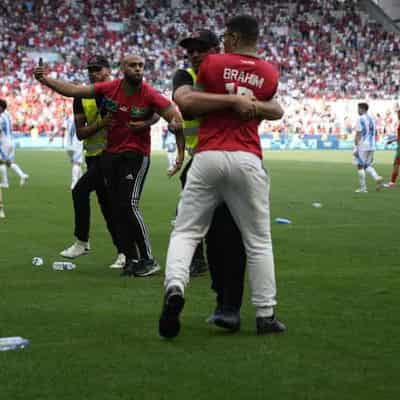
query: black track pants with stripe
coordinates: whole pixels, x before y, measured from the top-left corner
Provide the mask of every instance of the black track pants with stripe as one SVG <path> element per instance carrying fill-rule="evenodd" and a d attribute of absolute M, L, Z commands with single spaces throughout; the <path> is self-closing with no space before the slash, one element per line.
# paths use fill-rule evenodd
<path fill-rule="evenodd" d="M 113 241 L 119 253 L 123 251 L 118 243 L 114 223 L 112 219 L 112 214 L 111 207 L 104 183 L 104 179 L 101 167 L 101 155 L 96 156 L 86 157 L 87 170 L 83 176 L 79 179 L 72 192 L 73 203 L 74 207 L 75 227 L 74 234 L 77 239 L 86 242 L 89 240 L 90 221 L 90 193 L 95 190 L 100 207 Z"/>
<path fill-rule="evenodd" d="M 104 153 L 103 160 L 103 167 L 106 186 L 112 207 L 113 216 L 116 226 L 116 231 L 119 243 L 123 252 L 128 259 L 137 257 L 136 245 L 140 254 L 140 258 L 149 259 L 153 258 L 148 231 L 139 208 L 139 202 L 150 163 L 149 157 L 141 153 L 132 151 L 115 154 Z"/>

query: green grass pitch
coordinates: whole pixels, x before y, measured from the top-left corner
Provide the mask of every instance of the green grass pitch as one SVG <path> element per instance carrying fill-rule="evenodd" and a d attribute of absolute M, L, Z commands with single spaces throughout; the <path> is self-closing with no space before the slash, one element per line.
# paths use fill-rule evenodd
<path fill-rule="evenodd" d="M 292 225 L 272 225 L 278 288 L 278 316 L 288 325 L 288 333 L 278 337 L 256 337 L 254 312 L 247 291 L 242 312 L 242 330 L 232 336 L 206 324 L 205 320 L 215 305 L 208 275 L 192 280 L 187 292 L 187 303 L 183 313 L 181 335 L 171 342 L 158 338 L 157 327 L 162 297 L 162 274 L 148 279 L 124 279 L 107 267 L 116 256 L 93 195 L 91 254 L 76 260 L 77 270 L 61 272 L 51 270 L 51 263 L 62 258 L 57 254 L 73 241 L 69 162 L 64 152 L 18 151 L 16 160 L 32 176 L 27 186 L 22 188 L 10 170 L 11 188 L 4 191 L 7 218 L 0 221 L 0 336 L 22 336 L 31 340 L 31 346 L 21 351 L 0 352 L 0 400 L 71 400 L 224 399 L 333 400 L 400 399 L 400 315 L 399 311 L 400 265 L 399 250 L 400 188 L 376 193 L 369 179 L 369 194 L 356 194 L 357 176 L 349 152 L 267 152 L 264 160 L 272 176 L 271 199 L 271 218 L 286 217 L 293 221 Z M 150 229 L 154 255 L 163 266 L 179 189 L 178 180 L 165 177 L 166 155 L 155 152 L 140 206 Z M 387 178 L 390 174 L 393 152 L 377 153 L 377 170 Z M 30 260 L 35 256 L 44 257 L 45 266 L 33 267 Z M 324 206 L 318 209 L 311 207 L 315 200 Z"/>

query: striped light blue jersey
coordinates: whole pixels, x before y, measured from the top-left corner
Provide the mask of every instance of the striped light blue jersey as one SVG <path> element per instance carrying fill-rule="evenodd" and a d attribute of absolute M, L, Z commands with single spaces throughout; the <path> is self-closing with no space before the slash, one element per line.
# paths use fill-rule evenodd
<path fill-rule="evenodd" d="M 12 126 L 10 114 L 6 111 L 4 111 L 0 116 L 0 130 L 2 133 L 4 135 L 11 140 L 12 138 Z"/>
<path fill-rule="evenodd" d="M 68 149 L 75 150 L 79 150 L 82 146 L 82 142 L 78 139 L 76 131 L 75 121 L 73 116 L 70 116 L 65 120 L 64 125 L 66 131 L 65 140 L 65 147 Z"/>
<path fill-rule="evenodd" d="M 360 141 L 358 147 L 359 150 L 364 151 L 372 151 L 376 150 L 376 127 L 375 120 L 369 115 L 365 113 L 358 118 L 357 125 L 357 131 L 361 133 Z"/>

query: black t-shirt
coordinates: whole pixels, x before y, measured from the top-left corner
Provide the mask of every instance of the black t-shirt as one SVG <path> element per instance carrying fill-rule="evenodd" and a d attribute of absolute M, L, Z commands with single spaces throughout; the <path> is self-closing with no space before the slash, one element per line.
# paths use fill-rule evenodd
<path fill-rule="evenodd" d="M 97 107 L 100 112 L 100 114 L 103 118 L 106 115 L 107 111 L 105 107 L 105 100 L 103 96 L 96 96 L 95 98 Z M 79 114 L 84 114 L 84 110 L 82 100 L 81 98 L 74 98 L 73 105 L 73 111 L 74 115 Z"/>
<path fill-rule="evenodd" d="M 180 69 L 178 70 L 177 70 L 173 77 L 173 92 L 172 97 L 174 98 L 175 91 L 180 87 L 185 85 L 194 86 L 194 82 L 192 77 L 186 70 Z M 194 118 L 188 115 L 184 114 L 183 113 L 183 118 L 186 120 L 193 120 Z"/>

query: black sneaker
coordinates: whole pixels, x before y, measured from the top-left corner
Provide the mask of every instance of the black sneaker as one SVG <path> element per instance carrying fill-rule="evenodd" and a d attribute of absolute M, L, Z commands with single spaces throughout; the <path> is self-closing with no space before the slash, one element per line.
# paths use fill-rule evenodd
<path fill-rule="evenodd" d="M 241 322 L 240 319 L 240 312 L 235 310 L 223 310 L 221 311 L 215 315 L 213 323 L 217 326 L 228 330 L 231 332 L 235 332 L 239 331 Z"/>
<path fill-rule="evenodd" d="M 256 318 L 256 322 L 257 334 L 260 335 L 266 335 L 276 333 L 281 333 L 287 330 L 286 326 L 281 322 L 274 316 L 270 317 L 258 317 Z"/>
<path fill-rule="evenodd" d="M 184 299 L 183 294 L 180 288 L 176 286 L 172 286 L 174 287 L 169 288 L 166 294 L 165 294 L 162 312 L 159 321 L 159 332 L 160 336 L 167 338 L 171 338 L 176 337 L 179 333 L 180 329 L 180 325 L 179 316 L 184 306 Z"/>
<path fill-rule="evenodd" d="M 222 311 L 222 307 L 221 305 L 217 305 L 214 311 L 206 320 L 207 323 L 212 324 L 214 323 L 215 319 Z"/>
<path fill-rule="evenodd" d="M 135 270 L 133 272 L 135 276 L 140 277 L 146 277 L 154 274 L 160 270 L 160 265 L 153 259 L 141 259 L 136 266 Z"/>
<path fill-rule="evenodd" d="M 198 259 L 193 259 L 191 264 L 190 267 L 190 276 L 193 277 L 199 276 L 202 275 L 208 271 L 208 266 L 204 258 L 200 258 Z"/>
<path fill-rule="evenodd" d="M 123 268 L 121 274 L 119 275 L 124 277 L 129 276 L 134 276 L 135 274 L 135 272 L 138 268 L 139 264 L 139 260 L 133 259 L 127 259 L 124 267 Z"/>

